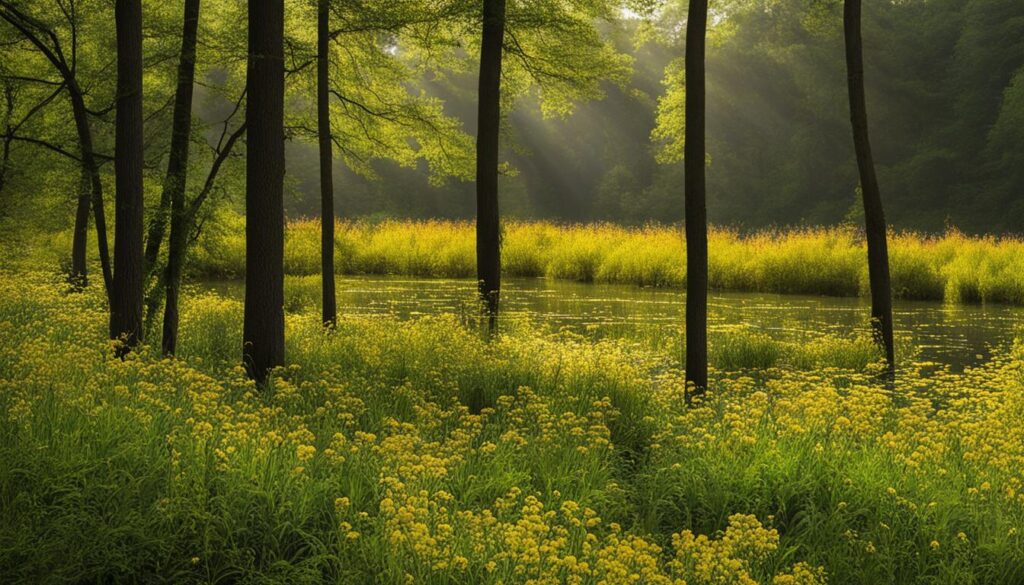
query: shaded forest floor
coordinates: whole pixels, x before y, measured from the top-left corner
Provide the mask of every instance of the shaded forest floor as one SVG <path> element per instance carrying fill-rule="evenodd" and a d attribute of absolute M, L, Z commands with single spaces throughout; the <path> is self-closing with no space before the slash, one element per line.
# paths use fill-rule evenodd
<path fill-rule="evenodd" d="M 902 371 L 894 392 L 874 383 L 872 363 L 842 363 L 843 339 L 775 368 L 713 372 L 713 390 L 699 406 L 687 409 L 675 356 L 626 342 L 512 328 L 490 344 L 456 318 L 347 318 L 325 333 L 315 312 L 287 315 L 287 363 L 261 391 L 239 369 L 242 305 L 210 293 L 189 299 L 183 310 L 180 359 L 159 359 L 147 348 L 120 361 L 105 338 L 107 316 L 99 287 L 69 295 L 57 279 L 34 273 L 6 273 L 0 279 L 0 565 L 4 582 L 141 582 L 540 583 L 850 583 L 1021 583 L 1024 579 L 1024 391 L 1024 349 L 1017 347 L 966 373 Z M 737 343 L 729 367 L 757 365 L 755 351 Z"/>

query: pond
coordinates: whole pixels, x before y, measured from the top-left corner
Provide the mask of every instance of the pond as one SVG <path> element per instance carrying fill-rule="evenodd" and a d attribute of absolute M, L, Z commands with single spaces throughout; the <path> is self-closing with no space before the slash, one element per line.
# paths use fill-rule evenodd
<path fill-rule="evenodd" d="M 678 336 L 683 320 L 685 295 L 681 290 L 623 285 L 591 284 L 540 278 L 504 279 L 501 306 L 506 318 L 523 319 L 555 329 L 568 328 L 589 335 L 623 337 L 661 335 Z M 950 305 L 936 302 L 896 301 L 894 311 L 896 336 L 909 341 L 917 351 L 917 360 L 948 364 L 955 370 L 984 361 L 995 347 L 1005 346 L 1013 340 L 1024 315 L 1024 308 L 1005 305 Z M 870 304 L 868 299 L 750 293 L 712 292 L 709 299 L 709 325 L 712 335 L 740 326 L 764 332 L 779 340 L 797 341 L 828 333 L 846 336 L 869 331 Z M 337 278 L 338 311 L 344 314 L 392 314 L 404 318 L 440 313 L 475 314 L 475 282 L 468 280 L 448 280 L 399 277 L 346 277 Z M 286 303 L 289 310 L 319 305 L 319 277 L 289 278 L 286 285 Z M 237 298 L 243 297 L 242 281 L 205 282 L 200 286 Z"/>

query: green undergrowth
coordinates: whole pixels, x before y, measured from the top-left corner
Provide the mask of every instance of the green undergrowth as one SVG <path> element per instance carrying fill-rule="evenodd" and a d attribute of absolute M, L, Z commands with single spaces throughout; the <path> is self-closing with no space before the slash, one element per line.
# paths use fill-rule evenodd
<path fill-rule="evenodd" d="M 688 408 L 677 354 L 655 345 L 512 326 L 488 343 L 475 328 L 452 317 L 346 317 L 326 332 L 313 311 L 287 315 L 287 362 L 263 389 L 253 386 L 239 369 L 241 304 L 209 293 L 190 298 L 183 308 L 180 358 L 162 360 L 146 346 L 119 361 L 105 338 L 106 312 L 98 287 L 70 295 L 55 278 L 9 271 L 0 278 L 0 569 L 4 582 L 475 583 L 767 583 L 1015 584 L 1024 581 L 1024 400 L 1020 349 L 1010 349 L 966 373 L 901 371 L 893 389 L 876 383 L 877 366 L 859 340 L 822 338 L 799 347 L 777 346 L 757 332 L 719 339 L 709 394 Z"/>

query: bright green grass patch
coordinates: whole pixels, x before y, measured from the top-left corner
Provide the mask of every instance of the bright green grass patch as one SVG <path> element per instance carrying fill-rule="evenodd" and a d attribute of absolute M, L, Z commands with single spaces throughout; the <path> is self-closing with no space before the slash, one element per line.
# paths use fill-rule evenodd
<path fill-rule="evenodd" d="M 6 582 L 495 583 L 805 584 L 828 583 L 1012 584 L 1024 581 L 1024 387 L 1019 349 L 965 374 L 902 372 L 893 392 L 872 382 L 873 365 L 860 372 L 828 363 L 858 341 L 823 338 L 801 352 L 757 335 L 711 354 L 720 361 L 709 396 L 696 409 L 684 406 L 682 377 L 669 353 L 630 341 L 538 333 L 521 326 L 489 343 L 453 318 L 346 318 L 326 333 L 313 312 L 287 315 L 288 362 L 264 391 L 254 387 L 236 366 L 240 347 L 241 304 L 206 293 L 183 306 L 181 360 L 159 360 L 144 349 L 118 361 L 104 339 L 106 317 L 98 286 L 83 294 L 66 294 L 59 283 L 36 275 L 4 273 L 0 281 L 0 572 Z M 748 371 L 725 372 L 725 357 Z"/>

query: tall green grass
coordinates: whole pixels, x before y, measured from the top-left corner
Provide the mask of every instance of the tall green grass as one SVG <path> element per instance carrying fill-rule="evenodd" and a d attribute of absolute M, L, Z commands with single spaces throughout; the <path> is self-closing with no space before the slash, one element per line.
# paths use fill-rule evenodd
<path fill-rule="evenodd" d="M 563 225 L 546 222 L 509 221 L 503 227 L 502 270 L 511 277 L 545 277 L 586 282 L 615 283 L 660 287 L 682 287 L 685 283 L 685 249 L 681 229 L 669 226 L 623 227 L 610 224 Z M 848 227 L 766 230 L 743 235 L 731 229 L 711 228 L 709 248 L 710 286 L 716 290 L 839 296 L 867 295 L 868 289 L 865 242 L 858 231 Z M 969 237 L 953 230 L 939 237 L 899 231 L 889 235 L 893 296 L 901 299 L 945 301 L 951 303 L 997 302 L 1024 305 L 1024 241 L 1014 237 Z M 336 227 L 336 272 L 351 275 L 400 275 L 443 278 L 472 278 L 476 275 L 473 225 L 465 221 L 339 221 Z M 206 225 L 187 266 L 192 278 L 237 278 L 245 272 L 244 217 L 227 213 Z M 293 220 L 286 227 L 285 272 L 292 275 L 313 275 L 319 273 L 319 222 L 312 220 Z M 63 263 L 70 247 L 70 232 L 40 236 L 5 255 L 5 264 L 30 268 Z"/>
<path fill-rule="evenodd" d="M 685 284 L 685 247 L 680 229 L 669 227 L 626 228 L 609 224 L 563 225 L 541 222 L 509 222 L 504 225 L 502 257 L 505 275 L 527 277 L 541 276 L 587 282 L 618 283 L 646 286 L 681 287 Z M 743 235 L 728 229 L 711 229 L 709 249 L 710 285 L 719 290 L 842 296 L 866 295 L 868 289 L 865 242 L 853 228 L 834 228 L 762 231 Z M 911 233 L 892 233 L 890 247 L 893 293 L 896 298 L 961 303 L 992 302 L 1024 304 L 1024 242 L 1015 238 L 970 238 L 954 231 L 942 236 L 927 236 Z M 449 278 L 474 277 L 475 263 L 473 225 L 465 222 L 433 221 L 386 221 L 381 223 L 339 222 L 336 231 L 336 269 L 343 274 L 388 274 Z M 202 238 L 191 267 L 196 277 L 232 277 L 244 272 L 244 232 L 242 218 L 229 218 L 228 224 Z M 319 272 L 319 227 L 316 221 L 291 221 L 286 232 L 286 273 L 299 275 Z"/>
<path fill-rule="evenodd" d="M 315 311 L 287 315 L 287 363 L 262 390 L 246 380 L 239 366 L 241 303 L 209 294 L 188 297 L 183 311 L 180 359 L 160 359 L 144 347 L 120 361 L 105 337 L 105 303 L 98 288 L 69 295 L 57 279 L 5 272 L 0 281 L 0 575 L 5 583 L 480 583 L 624 583 L 709 585 L 713 583 L 832 584 L 1016 584 L 1024 581 L 1024 386 L 1020 348 L 963 374 L 902 372 L 893 391 L 874 383 L 872 368 L 829 361 L 856 351 L 828 339 L 790 350 L 756 334 L 719 351 L 711 390 L 699 406 L 685 406 L 682 374 L 662 352 L 627 342 L 519 329 L 489 341 L 449 316 L 408 320 L 344 317 L 335 330 L 324 330 Z"/>

